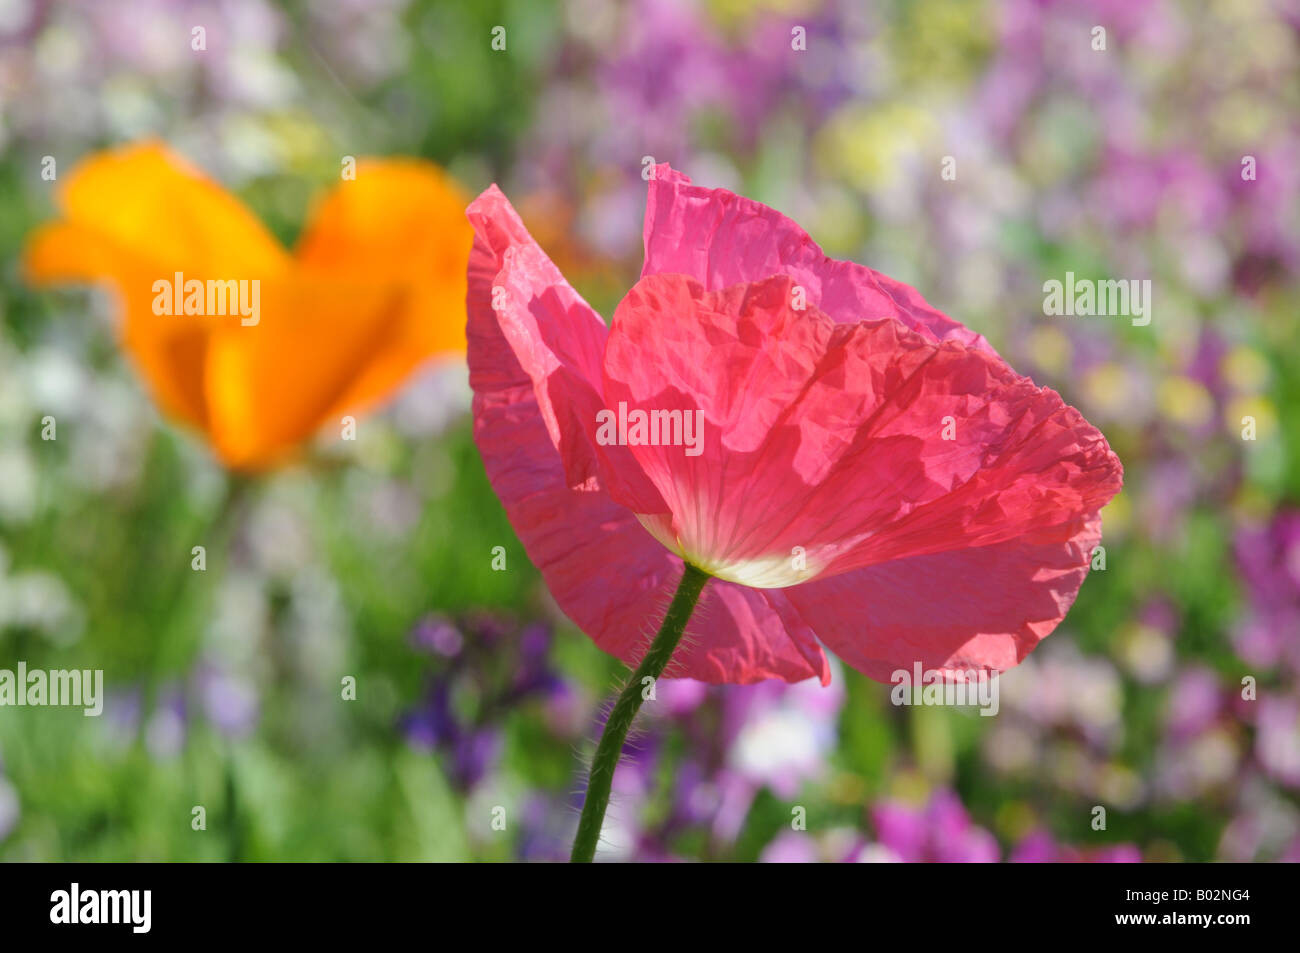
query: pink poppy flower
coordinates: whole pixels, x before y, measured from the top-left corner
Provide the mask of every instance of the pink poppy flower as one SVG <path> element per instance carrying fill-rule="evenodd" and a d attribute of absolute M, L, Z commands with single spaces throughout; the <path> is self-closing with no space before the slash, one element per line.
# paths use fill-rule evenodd
<path fill-rule="evenodd" d="M 514 528 L 561 608 L 600 648 L 635 666 L 688 561 L 713 577 L 666 675 L 732 683 L 830 677 L 822 644 L 866 675 L 885 682 L 896 669 L 1001 671 L 1015 665 L 1060 622 L 1074 600 L 1100 536 L 1099 510 L 1121 488 L 1122 468 L 1101 434 L 1054 392 L 1016 374 L 983 338 L 926 304 L 917 291 L 861 265 L 829 259 L 798 225 L 767 207 L 724 190 L 703 188 L 662 164 L 649 185 L 643 273 L 606 326 L 531 238 L 503 193 L 491 186 L 467 210 L 476 235 L 469 267 L 468 346 L 477 445 Z M 671 434 L 671 440 L 636 426 L 638 410 Z"/>

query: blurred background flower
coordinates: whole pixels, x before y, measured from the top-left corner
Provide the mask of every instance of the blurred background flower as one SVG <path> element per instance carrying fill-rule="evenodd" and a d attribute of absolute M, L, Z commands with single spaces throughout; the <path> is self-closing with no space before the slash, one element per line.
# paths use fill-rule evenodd
<path fill-rule="evenodd" d="M 966 0 L 867 5 L 841 0 L 572 0 L 565 2 L 390 0 L 319 5 L 247 0 L 138 3 L 0 2 L 0 663 L 104 669 L 108 698 L 100 720 L 57 709 L 7 710 L 0 722 L 0 859 L 562 859 L 574 832 L 581 765 L 621 672 L 556 613 L 491 494 L 470 436 L 463 368 L 423 369 L 349 441 L 320 441 L 309 458 L 277 470 L 236 515 L 227 553 L 193 574 L 190 549 L 221 498 L 224 476 L 208 455 L 161 423 L 115 347 L 109 302 L 86 292 L 33 293 L 16 265 L 27 234 L 55 214 L 54 193 L 81 157 L 103 147 L 154 136 L 210 172 L 291 248 L 319 187 L 336 181 L 345 155 L 412 155 L 438 162 L 472 194 L 498 180 L 566 275 L 605 314 L 637 277 L 647 158 L 783 209 L 835 256 L 857 259 L 911 284 L 1101 426 L 1126 466 L 1126 490 L 1103 512 L 1105 559 L 1050 642 L 1002 680 L 1000 713 L 890 706 L 887 689 L 838 666 L 830 688 L 661 683 L 616 782 L 603 856 L 643 860 L 894 861 L 1300 860 L 1300 448 L 1300 352 L 1295 333 L 1300 247 L 1300 17 L 1285 3 Z M 1042 284 L 1065 275 L 1152 280 L 1152 319 L 1044 317 Z M 208 831 L 190 830 L 193 805 L 208 807 Z"/>
<path fill-rule="evenodd" d="M 27 243 L 24 271 L 32 283 L 103 282 L 111 291 L 120 341 L 164 413 L 205 435 L 222 464 L 242 470 L 261 470 L 280 462 L 329 422 L 339 426 L 342 439 L 355 439 L 356 415 L 387 399 L 412 371 L 435 358 L 457 357 L 464 352 L 464 303 L 470 232 L 463 215 L 465 198 L 436 165 L 415 160 L 342 160 L 339 184 L 318 199 L 292 256 L 238 202 L 162 144 L 148 141 L 94 154 L 77 164 L 57 193 L 62 218 L 37 229 Z"/>

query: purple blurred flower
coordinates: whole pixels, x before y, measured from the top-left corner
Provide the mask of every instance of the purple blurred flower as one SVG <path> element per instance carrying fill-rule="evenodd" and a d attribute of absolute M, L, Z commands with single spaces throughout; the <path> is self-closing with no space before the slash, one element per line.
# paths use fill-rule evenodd
<path fill-rule="evenodd" d="M 1238 532 L 1235 548 L 1238 566 L 1250 596 L 1250 607 L 1232 632 L 1238 654 L 1248 663 L 1271 667 L 1285 662 L 1294 673 L 1300 673 L 1300 641 L 1293 636 L 1300 628 L 1300 512 L 1287 510 L 1276 514 L 1268 525 L 1243 528 Z"/>
<path fill-rule="evenodd" d="M 453 657 L 459 652 L 464 643 L 463 636 L 455 626 L 443 616 L 427 616 L 419 622 L 411 632 L 411 643 L 418 648 L 432 651 L 447 657 Z"/>
<path fill-rule="evenodd" d="M 502 746 L 500 732 L 492 727 L 482 727 L 456 733 L 453 743 L 451 778 L 460 790 L 469 790 L 476 786 L 488 772 L 499 760 Z"/>
<path fill-rule="evenodd" d="M 996 840 L 988 831 L 973 824 L 956 794 L 946 790 L 935 790 L 924 807 L 916 807 L 898 802 L 881 802 L 872 808 L 871 815 L 878 842 L 896 854 L 904 862 L 986 863 L 999 861 L 1000 853 Z"/>
<path fill-rule="evenodd" d="M 1008 861 L 1012 863 L 1140 863 L 1142 859 L 1138 848 L 1131 844 L 1110 845 L 1086 849 L 1059 843 L 1047 831 L 1039 830 L 1022 839 L 1012 851 Z"/>
<path fill-rule="evenodd" d="M 146 726 L 145 739 L 147 749 L 154 758 L 161 760 L 169 759 L 178 755 L 184 746 L 186 738 L 187 716 L 184 692 L 178 687 L 173 686 L 162 691 Z"/>
<path fill-rule="evenodd" d="M 1203 667 L 1191 667 L 1182 671 L 1174 682 L 1168 698 L 1166 709 L 1166 723 L 1171 740 L 1181 742 L 1204 731 L 1213 724 L 1224 709 L 1224 694 L 1218 678 L 1211 670 Z"/>
<path fill-rule="evenodd" d="M 137 686 L 125 689 L 107 690 L 101 726 L 107 744 L 113 748 L 125 748 L 135 741 L 139 732 L 143 709 L 143 699 L 141 691 Z"/>
<path fill-rule="evenodd" d="M 211 664 L 205 664 L 200 667 L 195 677 L 196 686 L 207 720 L 223 735 L 236 739 L 248 736 L 255 729 L 260 713 L 259 697 L 256 689 L 248 680 L 234 676 Z"/>
<path fill-rule="evenodd" d="M 541 702 L 545 724 L 568 734 L 565 712 L 577 695 L 548 661 L 553 632 L 548 623 L 519 624 L 493 613 L 470 613 L 455 621 L 436 615 L 419 620 L 408 638 L 413 648 L 430 653 L 434 667 L 422 700 L 398 718 L 398 727 L 411 747 L 440 754 L 449 779 L 458 790 L 470 791 L 497 768 L 502 752 L 501 720 L 522 703 Z"/>
<path fill-rule="evenodd" d="M 764 863 L 814 863 L 819 859 L 816 842 L 811 835 L 806 832 L 784 831 L 775 838 L 765 847 L 760 856 L 760 861 Z"/>
<path fill-rule="evenodd" d="M 766 786 L 782 799 L 794 798 L 805 781 L 819 778 L 824 773 L 826 760 L 837 740 L 837 719 L 845 698 L 843 673 L 836 666 L 830 684 L 824 687 L 814 680 L 788 685 L 770 680 L 749 686 L 729 686 L 724 693 L 724 730 L 731 737 L 727 765 L 756 787 Z"/>
<path fill-rule="evenodd" d="M 1266 694 L 1257 701 L 1258 713 L 1256 725 L 1256 754 L 1265 771 L 1279 782 L 1291 788 L 1300 789 L 1300 701 L 1291 696 L 1275 696 Z"/>

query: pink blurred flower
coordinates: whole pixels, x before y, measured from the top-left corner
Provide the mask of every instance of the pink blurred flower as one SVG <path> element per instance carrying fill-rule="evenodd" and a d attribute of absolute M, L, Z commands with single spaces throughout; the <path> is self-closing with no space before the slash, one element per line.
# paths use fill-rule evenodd
<path fill-rule="evenodd" d="M 759 859 L 764 863 L 815 863 L 818 859 L 817 844 L 809 834 L 805 832 L 784 831 L 765 847 Z"/>
<path fill-rule="evenodd" d="M 1141 853 L 1135 845 L 1127 844 L 1110 845 L 1087 849 L 1059 843 L 1048 832 L 1039 830 L 1024 838 L 1013 850 L 1008 860 L 1013 863 L 1141 863 Z"/>
<path fill-rule="evenodd" d="M 1255 665 L 1274 666 L 1284 662 L 1295 672 L 1300 672 L 1300 644 L 1291 635 L 1300 623 L 1300 511 L 1284 510 L 1274 516 L 1267 526 L 1241 528 L 1238 533 L 1235 548 L 1237 563 L 1250 597 L 1249 608 L 1234 627 L 1232 634 L 1237 652 L 1246 661 Z"/>
<path fill-rule="evenodd" d="M 1198 666 L 1185 669 L 1178 677 L 1173 686 L 1167 702 L 1166 719 L 1171 737 L 1178 742 L 1201 733 L 1215 721 L 1224 707 L 1224 695 L 1216 675 L 1208 668 Z"/>
<path fill-rule="evenodd" d="M 879 843 L 906 862 L 983 863 L 998 862 L 1000 851 L 996 841 L 988 831 L 973 824 L 956 794 L 949 790 L 934 791 L 925 807 L 915 807 L 896 802 L 884 802 L 875 806 L 871 812 Z"/>
<path fill-rule="evenodd" d="M 1259 699 L 1256 729 L 1256 755 L 1267 773 L 1286 786 L 1300 789 L 1300 701 L 1293 697 L 1265 695 Z"/>

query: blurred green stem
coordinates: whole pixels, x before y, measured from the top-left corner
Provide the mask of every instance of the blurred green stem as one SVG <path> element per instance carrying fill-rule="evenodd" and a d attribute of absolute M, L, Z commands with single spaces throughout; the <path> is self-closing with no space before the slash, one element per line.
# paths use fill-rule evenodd
<path fill-rule="evenodd" d="M 224 568 L 229 559 L 229 550 L 253 484 L 250 478 L 242 474 L 229 472 L 218 504 L 182 541 L 182 551 L 188 553 L 191 545 L 204 545 L 206 555 L 213 558 L 215 566 Z M 242 853 L 242 831 L 239 826 L 237 789 L 231 749 L 227 745 L 225 752 L 226 843 L 228 861 L 237 861 Z M 172 573 L 163 603 L 164 608 L 163 625 L 175 626 L 183 616 L 187 594 L 191 592 L 195 576 L 190 558 L 178 560 L 180 568 Z M 188 744 L 183 762 L 186 784 L 192 788 L 196 785 L 196 774 Z M 146 689 L 146 710 L 152 710 L 157 702 L 158 683 L 151 680 Z M 216 584 L 214 575 L 204 591 L 210 600 Z M 152 669 L 156 676 L 159 661 L 156 652 Z"/>
<path fill-rule="evenodd" d="M 227 862 L 239 862 L 243 854 L 243 835 L 239 810 L 238 788 L 233 748 L 227 744 L 224 748 L 225 769 L 226 837 Z"/>
<path fill-rule="evenodd" d="M 709 576 L 688 563 L 659 631 L 646 654 L 628 681 L 611 710 L 591 766 L 585 800 L 571 855 L 571 862 L 591 862 L 594 857 L 611 791 L 613 777 L 629 730 L 645 698 L 645 679 L 657 680 L 663 672 L 680 640 Z"/>
<path fill-rule="evenodd" d="M 227 477 L 221 498 L 211 514 L 202 520 L 196 530 L 190 530 L 188 537 L 181 542 L 184 550 L 195 544 L 204 546 L 206 557 L 211 556 L 224 562 L 228 555 L 228 549 L 238 523 L 239 513 L 252 484 L 247 476 L 231 472 Z M 194 577 L 191 559 L 187 555 L 179 561 L 180 569 L 172 573 L 168 592 L 163 600 L 165 625 L 173 623 L 182 607 Z"/>

